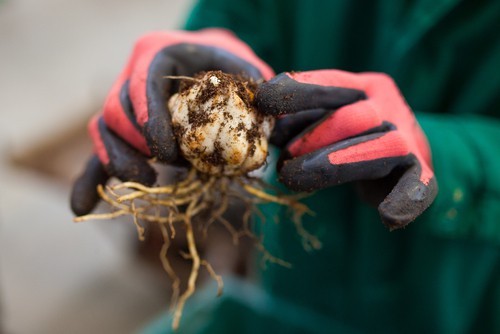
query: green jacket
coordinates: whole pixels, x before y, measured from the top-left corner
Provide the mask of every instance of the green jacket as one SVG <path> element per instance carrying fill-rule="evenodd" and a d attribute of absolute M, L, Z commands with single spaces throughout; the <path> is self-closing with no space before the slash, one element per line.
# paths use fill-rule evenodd
<path fill-rule="evenodd" d="M 261 288 L 249 287 L 233 281 L 222 299 L 198 297 L 198 301 L 192 303 L 180 332 L 237 333 L 500 333 L 500 1 L 448 0 L 307 1 L 303 0 L 204 0 L 195 5 L 186 27 L 193 30 L 208 27 L 225 27 L 235 32 L 278 72 L 331 68 L 353 71 L 381 71 L 392 76 L 416 114 L 430 142 L 439 192 L 434 204 L 418 219 L 403 230 L 390 233 L 381 223 L 376 211 L 359 200 L 349 184 L 319 192 L 306 200 L 317 216 L 306 218 L 306 227 L 323 241 L 323 249 L 310 253 L 305 252 L 294 228 L 280 209 L 269 207 L 266 214 L 282 216 L 282 223 L 265 225 L 266 244 L 270 251 L 293 263 L 292 270 L 271 265 L 261 273 Z"/>

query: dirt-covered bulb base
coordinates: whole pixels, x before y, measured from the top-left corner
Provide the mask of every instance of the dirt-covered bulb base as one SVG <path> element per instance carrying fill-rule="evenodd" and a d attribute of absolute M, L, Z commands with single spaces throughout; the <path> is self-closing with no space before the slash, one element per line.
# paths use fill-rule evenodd
<path fill-rule="evenodd" d="M 189 80 L 184 81 L 179 92 L 171 97 L 168 104 L 172 117 L 172 122 L 175 134 L 183 156 L 200 172 L 212 175 L 236 176 L 245 174 L 264 165 L 268 152 L 268 139 L 274 124 L 274 118 L 259 114 L 252 104 L 256 84 L 249 80 L 218 71 L 209 71 Z"/>

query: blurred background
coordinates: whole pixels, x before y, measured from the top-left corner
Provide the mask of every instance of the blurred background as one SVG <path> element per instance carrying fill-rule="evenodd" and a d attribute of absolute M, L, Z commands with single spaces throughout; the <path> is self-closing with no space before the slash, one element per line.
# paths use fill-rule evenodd
<path fill-rule="evenodd" d="M 86 122 L 101 106 L 108 90 L 124 64 L 135 40 L 146 31 L 181 27 L 193 0 L 0 0 L 0 214 L 0 332 L 12 334 L 75 333 L 132 333 L 163 311 L 168 305 L 168 279 L 153 266 L 140 258 L 133 224 L 120 221 L 98 221 L 74 224 L 68 203 L 71 181 L 78 175 L 91 151 L 90 142 L 86 136 Z"/>

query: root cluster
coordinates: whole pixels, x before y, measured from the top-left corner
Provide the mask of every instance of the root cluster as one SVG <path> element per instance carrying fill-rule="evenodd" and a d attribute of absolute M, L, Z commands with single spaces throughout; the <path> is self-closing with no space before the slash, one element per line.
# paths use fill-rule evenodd
<path fill-rule="evenodd" d="M 200 267 L 204 267 L 218 285 L 218 295 L 222 294 L 223 286 L 222 278 L 206 260 L 200 257 L 194 231 L 193 218 L 202 214 L 208 218 L 195 227 L 202 229 L 202 235 L 206 237 L 210 226 L 215 223 L 222 224 L 231 233 L 233 244 L 238 244 L 241 238 L 250 238 L 261 253 L 264 262 L 274 263 L 287 267 L 291 267 L 290 263 L 271 254 L 263 245 L 263 234 L 255 234 L 252 218 L 253 213 L 257 215 L 261 223 L 265 223 L 266 219 L 257 205 L 264 203 L 275 203 L 287 207 L 306 250 L 319 249 L 322 245 L 317 238 L 306 231 L 302 224 L 303 214 L 313 214 L 307 206 L 299 202 L 301 195 L 281 195 L 260 180 L 246 176 L 241 177 L 209 176 L 192 169 L 185 178 L 172 185 L 156 187 L 147 187 L 139 183 L 126 182 L 106 187 L 98 186 L 99 196 L 112 207 L 113 211 L 109 213 L 91 214 L 75 218 L 76 222 L 98 219 L 110 219 L 122 216 L 131 216 L 137 229 L 139 239 L 144 240 L 145 230 L 140 221 L 145 221 L 158 224 L 163 238 L 163 244 L 160 255 L 164 269 L 172 281 L 172 306 L 174 310 L 172 328 L 177 329 L 179 325 L 185 303 L 195 293 Z M 181 255 L 192 262 L 186 290 L 180 293 L 180 279 L 169 262 L 167 255 L 170 244 L 176 233 L 176 227 L 180 224 L 184 226 L 188 252 Z M 223 216 L 231 200 L 241 200 L 245 206 L 242 227 L 237 229 Z"/>

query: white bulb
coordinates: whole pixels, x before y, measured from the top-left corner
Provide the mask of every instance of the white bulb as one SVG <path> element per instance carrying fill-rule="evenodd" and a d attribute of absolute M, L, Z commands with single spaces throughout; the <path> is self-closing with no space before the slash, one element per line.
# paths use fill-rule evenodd
<path fill-rule="evenodd" d="M 250 103 L 253 98 L 253 93 L 246 87 L 244 82 L 237 82 L 229 75 L 218 71 L 207 73 L 198 79 L 187 89 L 171 97 L 168 104 L 172 117 L 172 123 L 183 156 L 198 170 L 207 174 L 233 176 L 242 175 L 260 167 L 264 164 L 268 153 L 268 138 L 274 125 L 273 117 L 261 115 Z"/>

